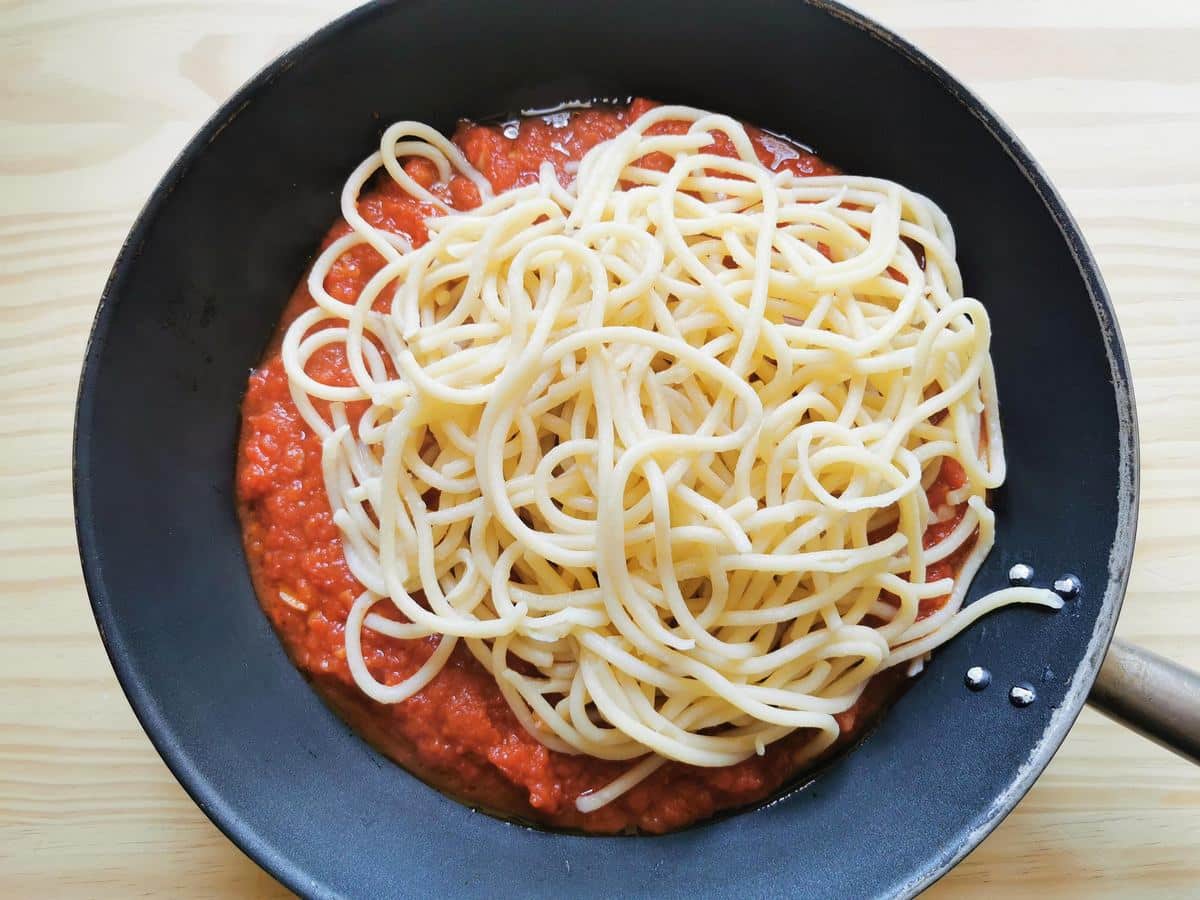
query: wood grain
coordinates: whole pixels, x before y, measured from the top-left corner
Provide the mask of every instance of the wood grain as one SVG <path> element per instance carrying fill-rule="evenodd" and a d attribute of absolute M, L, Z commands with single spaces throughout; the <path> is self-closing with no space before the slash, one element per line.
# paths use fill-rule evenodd
<path fill-rule="evenodd" d="M 97 298 L 123 236 L 154 183 L 194 130 L 250 73 L 349 4 L 298 0 L 199 2 L 0 1 L 0 620 L 0 897 L 266 897 L 286 894 L 215 829 L 175 783 L 141 732 L 114 678 L 93 624 L 76 557 L 70 491 L 70 438 L 79 365 Z M 1199 668 L 1200 661 L 1200 316 L 1200 4 L 1151 0 L 1135 4 L 1116 0 L 862 0 L 859 7 L 910 38 L 966 81 L 1017 131 L 1056 182 L 1095 249 L 1117 306 L 1135 377 L 1143 451 L 1143 500 L 1134 576 L 1119 629 L 1121 636 Z M 1018 810 L 930 896 L 1200 897 L 1200 771 L 1086 711 L 1057 757 Z"/>

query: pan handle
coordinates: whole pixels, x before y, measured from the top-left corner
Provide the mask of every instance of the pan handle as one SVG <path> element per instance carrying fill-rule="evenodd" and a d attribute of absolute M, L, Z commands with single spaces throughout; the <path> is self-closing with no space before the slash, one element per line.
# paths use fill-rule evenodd
<path fill-rule="evenodd" d="M 1200 673 L 1193 672 L 1156 654 L 1114 639 L 1099 672 L 1089 697 L 1090 704 L 1109 717 L 1195 763 L 1200 764 Z"/>

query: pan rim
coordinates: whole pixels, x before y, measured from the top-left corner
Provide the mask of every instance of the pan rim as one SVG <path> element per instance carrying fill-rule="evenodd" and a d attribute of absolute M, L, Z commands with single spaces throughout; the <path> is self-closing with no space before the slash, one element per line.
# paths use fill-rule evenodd
<path fill-rule="evenodd" d="M 197 768 L 170 729 L 150 691 L 137 674 L 132 652 L 118 631 L 107 596 L 92 510 L 91 429 L 94 417 L 93 398 L 102 352 L 112 319 L 118 284 L 140 255 L 147 234 L 176 185 L 182 181 L 210 142 L 268 85 L 292 68 L 300 58 L 333 41 L 343 32 L 401 0 L 373 0 L 334 19 L 264 66 L 219 107 L 182 149 L 150 194 L 120 249 L 104 286 L 87 342 L 77 395 L 73 440 L 72 475 L 76 533 L 85 585 L 101 639 L 120 685 L 139 722 L 168 769 L 205 815 L 239 848 L 285 886 L 301 895 L 336 895 L 331 888 L 303 871 L 235 813 Z M 864 15 L 833 0 L 801 0 L 806 4 L 872 37 L 927 74 L 986 128 L 1038 195 L 1066 243 L 1085 286 L 1102 333 L 1113 385 L 1118 418 L 1119 462 L 1117 528 L 1109 558 L 1108 582 L 1087 650 L 1073 674 L 1068 692 L 1016 776 L 985 812 L 981 822 L 961 845 L 944 849 L 900 887 L 895 896 L 913 897 L 942 877 L 994 830 L 1026 793 L 1054 755 L 1082 709 L 1115 630 L 1129 578 L 1135 540 L 1140 488 L 1138 425 L 1127 354 L 1111 300 L 1094 257 L 1071 213 L 1043 170 L 1007 125 L 984 103 L 930 57 L 903 38 Z"/>

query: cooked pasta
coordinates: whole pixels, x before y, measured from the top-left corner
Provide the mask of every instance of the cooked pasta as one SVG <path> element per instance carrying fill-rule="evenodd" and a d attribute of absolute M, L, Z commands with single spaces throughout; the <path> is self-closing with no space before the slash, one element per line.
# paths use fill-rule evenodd
<path fill-rule="evenodd" d="M 433 680 L 460 640 L 493 677 L 522 726 L 551 750 L 633 762 L 626 775 L 577 801 L 584 813 L 611 801 L 667 759 L 710 768 L 735 764 L 798 729 L 811 729 L 813 756 L 838 738 L 837 715 L 852 707 L 872 675 L 921 658 L 985 613 L 1009 603 L 1062 604 L 1051 590 L 1011 586 L 964 605 L 967 589 L 995 539 L 987 496 L 1006 476 L 986 308 L 963 294 L 950 222 L 930 200 L 888 180 L 848 175 L 801 177 L 764 167 L 740 122 L 691 108 L 658 107 L 585 155 L 567 186 L 547 163 L 535 182 L 498 193 L 453 144 L 424 124 L 398 122 L 346 183 L 341 206 L 351 230 L 320 254 L 307 283 L 316 304 L 289 325 L 281 349 L 294 403 L 321 442 L 325 486 L 350 568 L 364 588 L 345 621 L 346 660 L 361 691 L 383 704 L 404 701 Z M 429 206 L 428 241 L 418 247 L 365 221 L 356 204 L 360 190 L 380 176 Z M 362 653 L 363 629 L 399 639 L 441 638 L 436 650 L 412 676 L 390 684 L 375 680 Z M 326 275 L 344 254 L 366 243 L 385 259 L 383 267 L 351 302 L 325 290 Z M 417 156 L 476 185 L 482 203 L 463 213 L 409 175 L 402 163 Z M 309 358 L 330 345 L 343 349 L 353 379 L 326 384 L 309 373 Z M 961 484 L 932 505 L 926 492 L 944 466 L 961 467 Z M 929 577 L 931 567 L 955 555 L 963 559 L 956 577 Z M 685 134 L 654 134 L 655 123 L 689 121 Z M 710 152 L 715 133 L 733 143 L 733 157 Z M 941 538 L 925 547 L 930 525 L 941 522 Z"/>

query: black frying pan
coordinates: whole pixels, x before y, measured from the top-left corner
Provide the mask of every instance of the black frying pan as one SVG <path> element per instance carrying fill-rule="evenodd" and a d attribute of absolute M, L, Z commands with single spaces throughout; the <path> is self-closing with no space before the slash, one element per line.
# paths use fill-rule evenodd
<path fill-rule="evenodd" d="M 79 393 L 75 454 L 77 526 L 85 573 L 102 636 L 131 703 L 168 765 L 207 814 L 248 853 L 295 891 L 313 896 L 482 895 L 831 896 L 906 895 L 927 886 L 984 838 L 1039 775 L 1082 707 L 1108 646 L 1128 576 L 1137 506 L 1137 435 L 1127 362 L 1097 266 L 1058 197 L 1016 139 L 949 75 L 900 39 L 841 7 L 824 2 L 621 0 L 587 4 L 428 0 L 366 7 L 341 19 L 266 69 L 224 106 L 184 151 L 141 214 L 117 262 L 97 315 Z M 934 197 L 955 224 L 966 285 L 989 306 L 1011 474 L 997 497 L 998 544 L 975 582 L 974 596 L 996 588 L 1016 561 L 1032 565 L 1042 582 L 1072 571 L 1083 589 L 1059 614 L 1013 607 L 992 615 L 943 648 L 868 740 L 809 784 L 766 806 L 662 838 L 604 838 L 542 832 L 489 818 L 450 801 L 383 759 L 326 709 L 289 662 L 254 600 L 234 514 L 232 478 L 240 396 L 288 295 L 334 216 L 341 182 L 391 120 L 411 117 L 448 130 L 459 116 L 481 117 L 578 98 L 634 94 L 712 108 L 799 138 L 848 171 L 888 176 Z M 991 669 L 991 689 L 969 693 L 962 678 L 973 664 Z M 1008 689 L 1030 684 L 1038 699 L 1025 709 L 1009 703 Z M 1112 668 L 1116 703 L 1129 700 L 1129 673 Z"/>

